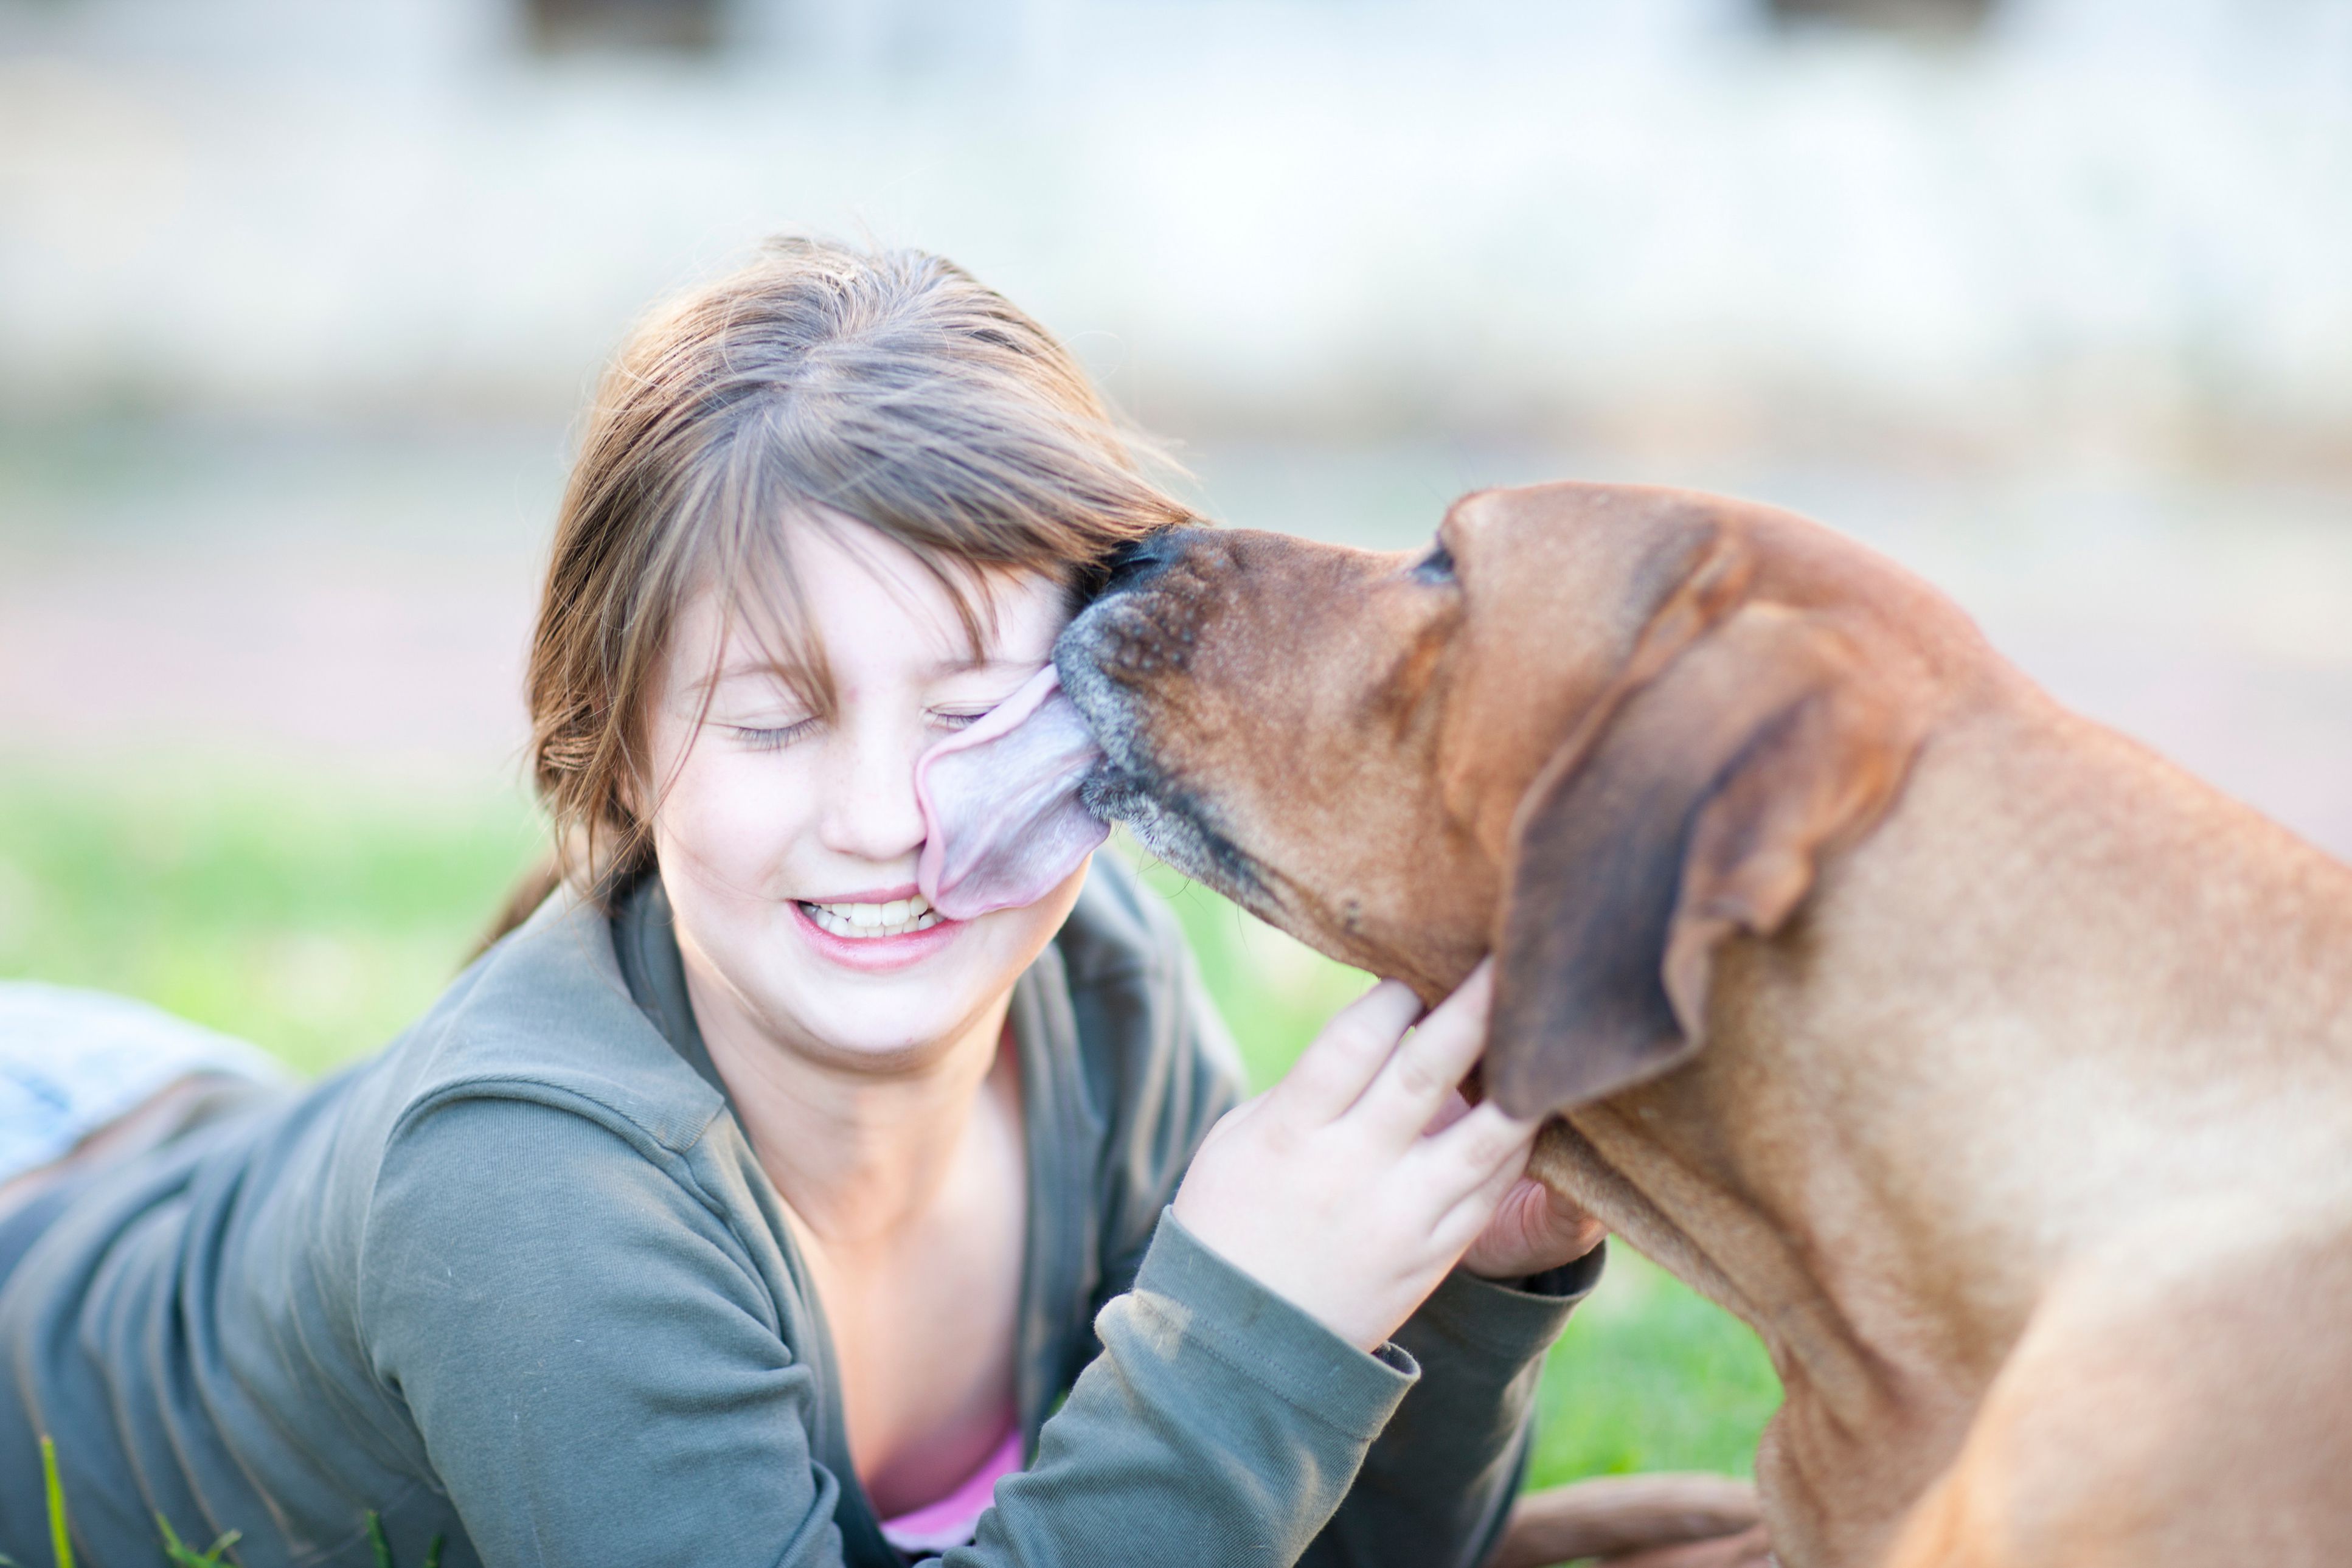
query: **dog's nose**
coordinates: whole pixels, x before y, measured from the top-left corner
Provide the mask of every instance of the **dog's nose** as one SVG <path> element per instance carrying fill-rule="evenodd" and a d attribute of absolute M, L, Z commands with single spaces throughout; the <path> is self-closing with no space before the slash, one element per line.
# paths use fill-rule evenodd
<path fill-rule="evenodd" d="M 1177 554 L 1176 535 L 1181 531 L 1171 528 L 1121 544 L 1113 552 L 1108 563 L 1104 588 L 1108 592 L 1131 586 L 1167 565 Z"/>
<path fill-rule="evenodd" d="M 1221 535 L 1210 525 L 1172 525 L 1117 547 L 1107 564 L 1107 588 L 1131 591 L 1166 568 L 1190 561 L 1196 563 L 1202 549 L 1214 547 Z"/>

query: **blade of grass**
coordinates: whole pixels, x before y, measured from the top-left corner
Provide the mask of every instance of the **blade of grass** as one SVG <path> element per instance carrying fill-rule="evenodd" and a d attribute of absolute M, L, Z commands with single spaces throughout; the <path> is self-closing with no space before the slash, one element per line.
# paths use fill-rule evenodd
<path fill-rule="evenodd" d="M 374 1568 L 395 1568 L 386 1534 L 378 1513 L 370 1510 L 366 1515 L 366 1524 L 373 1557 Z"/>
<path fill-rule="evenodd" d="M 175 1568 L 221 1568 L 226 1552 L 241 1538 L 241 1531 L 230 1531 L 216 1539 L 208 1552 L 199 1554 L 182 1542 L 166 1518 L 158 1512 L 156 1521 L 164 1539 L 166 1559 Z"/>
<path fill-rule="evenodd" d="M 53 1438 L 44 1435 L 39 1441 L 44 1470 L 46 1498 L 55 1568 L 74 1568 L 74 1558 L 66 1514 L 63 1490 Z"/>

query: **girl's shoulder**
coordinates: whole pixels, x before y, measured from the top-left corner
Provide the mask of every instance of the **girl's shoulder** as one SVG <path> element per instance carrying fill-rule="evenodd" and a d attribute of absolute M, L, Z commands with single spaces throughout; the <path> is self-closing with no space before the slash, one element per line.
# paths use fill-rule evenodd
<path fill-rule="evenodd" d="M 1136 870 L 1122 859 L 1104 852 L 1094 859 L 1081 894 L 1054 944 L 1073 987 L 1114 984 L 1129 977 L 1173 975 L 1187 967 L 1190 951 L 1165 900 L 1147 889 Z"/>
<path fill-rule="evenodd" d="M 724 1110 L 723 1098 L 677 1054 L 634 998 L 615 956 L 610 919 L 600 909 L 559 893 L 461 973 L 423 1017 L 371 1064 L 365 1099 L 374 1101 L 388 1140 L 439 1108 L 459 1101 L 490 1100 L 526 1102 L 572 1112 L 605 1125 L 628 1141 L 681 1155 L 698 1142 Z"/>
<path fill-rule="evenodd" d="M 1144 885 L 1133 868 L 1108 855 L 1097 855 L 1072 914 L 1052 949 L 1067 994 L 1074 1047 L 1102 1102 L 1113 1109 L 1191 1103 L 1203 1109 L 1230 1102 L 1244 1081 L 1239 1055 L 1200 976 L 1197 963 L 1166 900 Z M 1041 963 L 1030 978 L 1046 980 L 1049 964 Z"/>

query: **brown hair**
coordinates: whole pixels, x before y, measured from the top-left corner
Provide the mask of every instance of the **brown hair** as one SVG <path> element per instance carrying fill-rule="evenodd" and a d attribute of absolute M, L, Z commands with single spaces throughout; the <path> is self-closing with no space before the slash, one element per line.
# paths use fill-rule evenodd
<path fill-rule="evenodd" d="M 915 250 L 866 250 L 803 237 L 772 241 L 751 266 L 657 309 L 633 333 L 601 382 L 562 503 L 527 669 L 534 784 L 556 835 L 553 862 L 519 887 L 491 935 L 503 934 L 562 879 L 601 902 L 652 866 L 649 825 L 629 801 L 659 795 L 646 773 L 641 711 L 681 609 L 706 584 L 782 584 L 785 604 L 730 603 L 795 651 L 784 663 L 820 707 L 831 697 L 822 650 L 793 636 L 800 611 L 782 542 L 787 519 L 824 507 L 904 545 L 949 589 L 976 645 L 983 640 L 984 598 L 971 591 L 992 571 L 1040 571 L 1085 595 L 1117 545 L 1191 518 L 1189 510 L 1146 477 L 1139 458 L 1152 450 L 1110 416 L 1074 358 L 1045 329 L 950 261 Z"/>

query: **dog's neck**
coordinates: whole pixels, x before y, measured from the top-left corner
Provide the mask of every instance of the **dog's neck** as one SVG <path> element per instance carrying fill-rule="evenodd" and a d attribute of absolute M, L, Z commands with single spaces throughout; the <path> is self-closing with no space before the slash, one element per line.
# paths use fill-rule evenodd
<path fill-rule="evenodd" d="M 2264 1217 L 2231 1208 L 2232 1192 L 2292 1190 L 2352 1215 L 2352 1178 L 2340 1172 L 2352 1125 L 2352 873 L 2119 738 L 2035 703 L 1940 733 L 1921 755 L 1899 807 L 1863 847 L 1829 866 L 1797 922 L 1769 942 L 1734 942 L 1720 954 L 1704 1054 L 1668 1078 L 1572 1113 L 1540 1156 L 1548 1173 L 1646 1253 L 1750 1323 L 1767 1342 L 1790 1395 L 1759 1467 L 1813 1517 L 1774 1521 L 1792 1535 L 1789 1562 L 1865 1557 L 1893 1520 L 1853 1518 L 1844 1500 L 1908 1499 L 1939 1468 L 2038 1300 L 2063 1268 L 2104 1255 L 2123 1266 Z M 2291 1167 L 2279 1181 L 2248 1182 L 2248 1159 Z"/>

